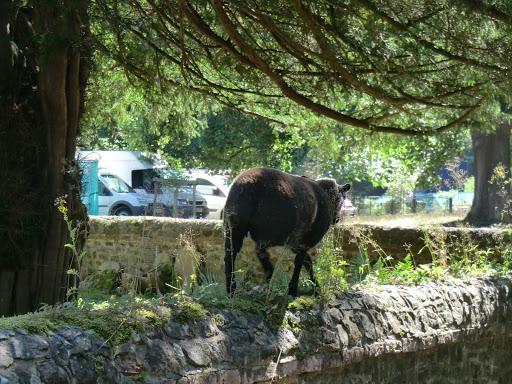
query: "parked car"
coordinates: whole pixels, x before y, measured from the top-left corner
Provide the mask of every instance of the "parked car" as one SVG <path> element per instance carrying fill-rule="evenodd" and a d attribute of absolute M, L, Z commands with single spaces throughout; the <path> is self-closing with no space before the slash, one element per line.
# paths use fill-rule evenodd
<path fill-rule="evenodd" d="M 206 198 L 196 189 L 194 193 L 194 186 L 187 184 L 190 180 L 178 179 L 174 179 L 152 178 L 153 182 L 144 182 L 144 189 L 135 189 L 147 194 L 151 198 L 149 214 L 159 216 L 166 216 L 182 218 L 193 218 L 195 213 L 195 218 L 199 219 L 206 218 L 209 213 L 209 209 Z"/>
<path fill-rule="evenodd" d="M 98 215 L 105 215 L 128 216 L 137 216 L 145 214 L 148 207 L 148 201 L 147 197 L 138 193 L 117 175 L 101 171 L 98 175 Z"/>
<path fill-rule="evenodd" d="M 355 208 L 349 199 L 345 199 L 343 203 L 341 208 L 341 212 L 342 216 L 347 216 L 354 217 L 356 214 L 356 206 Z"/>
<path fill-rule="evenodd" d="M 197 191 L 206 199 L 209 212 L 207 219 L 222 220 L 223 218 L 225 204 L 229 190 L 227 177 L 222 175 L 212 175 L 207 172 L 209 171 L 201 170 L 191 170 L 183 176 L 197 182 Z"/>

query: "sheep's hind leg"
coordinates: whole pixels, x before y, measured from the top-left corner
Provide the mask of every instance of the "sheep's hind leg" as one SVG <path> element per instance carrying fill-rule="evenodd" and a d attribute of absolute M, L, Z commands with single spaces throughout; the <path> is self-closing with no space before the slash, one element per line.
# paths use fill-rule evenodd
<path fill-rule="evenodd" d="M 267 282 L 271 280 L 274 270 L 274 268 L 272 264 L 270 259 L 270 255 L 267 250 L 266 248 L 260 248 L 260 246 L 257 246 L 256 253 L 256 255 L 263 267 L 265 273 L 265 277 Z"/>
<path fill-rule="evenodd" d="M 308 257 L 311 262 L 311 260 L 307 252 L 303 250 L 299 250 L 296 255 L 294 265 L 294 271 L 291 279 L 289 285 L 289 295 L 294 296 L 292 297 L 297 297 L 298 293 L 298 282 L 301 270 L 304 263 Z"/>
<path fill-rule="evenodd" d="M 225 240 L 225 265 L 226 287 L 228 293 L 233 294 L 236 289 L 236 283 L 234 273 L 236 256 L 237 256 L 241 249 L 245 235 L 231 228 L 228 228 Z"/>
<path fill-rule="evenodd" d="M 319 291 L 319 287 L 318 283 L 314 274 L 313 265 L 313 263 L 311 257 L 307 252 L 304 261 L 304 265 L 309 274 L 311 282 L 312 282 L 315 288 L 315 295 L 318 295 Z"/>

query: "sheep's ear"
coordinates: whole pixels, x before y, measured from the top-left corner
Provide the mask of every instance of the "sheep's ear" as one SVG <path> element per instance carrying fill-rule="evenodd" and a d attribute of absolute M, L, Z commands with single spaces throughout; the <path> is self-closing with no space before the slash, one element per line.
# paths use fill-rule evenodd
<path fill-rule="evenodd" d="M 343 194 L 347 193 L 351 188 L 351 185 L 350 184 L 346 184 L 342 186 L 338 186 L 339 190 L 340 193 Z"/>

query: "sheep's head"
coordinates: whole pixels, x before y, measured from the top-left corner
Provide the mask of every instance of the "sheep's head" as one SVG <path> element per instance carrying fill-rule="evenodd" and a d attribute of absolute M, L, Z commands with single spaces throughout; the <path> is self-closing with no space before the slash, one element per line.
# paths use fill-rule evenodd
<path fill-rule="evenodd" d="M 321 179 L 316 181 L 325 192 L 325 198 L 327 199 L 327 203 L 329 207 L 330 218 L 331 220 L 330 224 L 336 224 L 341 218 L 341 208 L 346 197 L 347 193 L 351 188 L 350 184 L 338 185 L 334 180 L 330 179 Z"/>
<path fill-rule="evenodd" d="M 351 188 L 351 184 L 346 184 L 342 185 L 337 185 L 338 189 L 336 201 L 336 213 L 333 224 L 335 224 L 340 221 L 342 215 L 341 214 L 341 210 L 343 203 L 345 200 L 348 192 Z"/>

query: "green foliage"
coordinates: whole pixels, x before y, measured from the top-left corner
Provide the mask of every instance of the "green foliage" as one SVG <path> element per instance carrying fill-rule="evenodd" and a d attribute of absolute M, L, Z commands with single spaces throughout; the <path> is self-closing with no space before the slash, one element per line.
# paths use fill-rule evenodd
<path fill-rule="evenodd" d="M 230 298 L 210 274 L 200 274 L 201 284 L 156 298 L 128 295 L 106 299 L 94 299 L 90 294 L 87 301 L 81 299 L 55 306 L 43 306 L 37 313 L 0 319 L 0 328 L 12 329 L 21 328 L 31 333 L 47 333 L 63 324 L 79 326 L 113 345 L 129 340 L 133 330 L 143 331 L 151 327 L 163 327 L 171 318 L 182 324 L 201 321 L 211 309 L 228 309 L 262 316 L 277 327 L 287 326 L 295 332 L 316 330 L 318 324 L 312 319 L 307 322 L 295 323 L 286 316 L 286 311 L 308 311 L 326 304 L 334 296 L 343 290 L 354 289 L 357 285 L 400 284 L 410 285 L 444 280 L 501 273 L 508 274 L 512 270 L 511 233 L 503 237 L 500 251 L 503 255 L 503 264 L 489 261 L 493 251 L 480 249 L 469 236 L 456 237 L 441 229 L 424 228 L 425 248 L 419 252 L 429 252 L 433 263 L 417 266 L 410 248 L 408 255 L 402 260 L 395 261 L 391 255 L 386 255 L 372 237 L 369 229 L 348 227 L 344 229 L 350 231 L 360 252 L 348 266 L 343 251 L 340 247 L 341 241 L 342 231 L 331 231 L 322 242 L 315 264 L 316 274 L 322 289 L 317 296 L 300 297 L 293 299 L 284 293 L 285 289 L 279 294 L 270 288 L 245 290 L 240 288 L 234 297 Z M 223 321 L 217 317 L 215 321 Z"/>
<path fill-rule="evenodd" d="M 384 210 L 387 215 L 394 215 L 400 213 L 402 204 L 400 200 L 395 198 L 392 198 L 384 203 Z"/>
<path fill-rule="evenodd" d="M 495 184 L 497 189 L 497 194 L 498 198 L 496 204 L 494 208 L 500 215 L 500 220 L 503 222 L 509 222 L 512 215 L 512 199 L 510 195 L 512 182 L 512 178 L 510 178 L 509 166 L 506 166 L 501 163 L 499 163 L 494 170 L 489 181 L 490 184 Z"/>
<path fill-rule="evenodd" d="M 85 251 L 81 250 L 80 241 L 85 235 L 84 223 L 79 221 L 73 222 L 68 216 L 68 209 L 66 206 L 66 200 L 67 196 L 64 197 L 56 199 L 55 205 L 62 214 L 68 230 L 70 239 L 70 243 L 66 243 L 65 246 L 71 250 L 72 256 L 70 259 L 70 265 L 68 271 L 67 269 L 68 279 L 72 282 L 67 284 L 68 290 L 66 294 L 66 298 L 76 298 L 77 296 L 79 282 L 81 278 L 80 270 L 81 262 L 86 253 Z"/>
<path fill-rule="evenodd" d="M 314 263 L 314 269 L 317 280 L 320 287 L 320 291 L 314 291 L 322 297 L 327 297 L 334 291 L 343 290 L 347 289 L 348 285 L 345 279 L 345 268 L 347 263 L 344 259 L 343 251 L 338 245 L 339 239 L 335 239 L 335 231 L 330 230 L 322 240 L 319 246 L 319 250 Z M 318 290 L 317 286 L 314 290 Z"/>
<path fill-rule="evenodd" d="M 313 309 L 317 304 L 315 300 L 311 297 L 300 296 L 288 304 L 288 309 L 290 310 L 301 311 L 305 311 Z"/>
<path fill-rule="evenodd" d="M 169 263 L 166 263 L 158 268 L 158 275 L 157 279 L 156 284 L 158 284 L 159 289 L 162 294 L 168 293 L 174 291 L 172 287 L 178 286 L 178 277 L 173 266 Z"/>
<path fill-rule="evenodd" d="M 97 66 L 93 72 L 81 145 L 89 149 L 124 148 L 165 152 L 180 166 L 240 170 L 259 165 L 300 170 L 304 162 L 312 164 L 313 176 L 324 175 L 347 181 L 371 180 L 374 185 L 386 186 L 393 183 L 394 158 L 409 175 L 414 175 L 419 188 L 436 186 L 437 173 L 447 160 L 461 154 L 469 144 L 469 129 L 490 129 L 504 119 L 495 97 L 510 94 L 506 64 L 510 55 L 511 26 L 481 9 L 479 13 L 466 10 L 468 2 L 419 1 L 406 8 L 392 0 L 389 4 L 342 4 L 315 2 L 304 8 L 281 1 L 251 8 L 251 18 L 246 17 L 245 3 L 225 2 L 221 8 L 234 27 L 228 28 L 210 3 L 169 1 L 161 4 L 100 0 L 92 8 L 92 27 L 98 41 Z M 464 129 L 453 129 L 434 135 L 417 134 L 448 128 L 465 123 Z M 406 131 L 413 136 L 388 135 Z M 240 117 L 239 112 L 251 113 L 252 117 Z"/>
<path fill-rule="evenodd" d="M 282 326 L 283 320 L 291 298 L 282 291 L 280 295 L 271 295 L 261 290 L 245 290 L 238 287 L 235 297 L 228 297 L 224 294 L 218 300 L 213 300 L 202 297 L 198 299 L 199 303 L 206 308 L 211 309 L 215 308 L 220 309 L 227 309 L 257 315 L 262 315 L 265 319 L 269 321 L 277 328 Z M 304 302 L 308 302 L 306 298 Z"/>
<path fill-rule="evenodd" d="M 216 8 L 209 2 L 184 2 L 145 3 L 101 0 L 94 3 L 92 15 L 100 49 L 116 60 L 132 81 L 152 89 L 157 87 L 169 93 L 178 93 L 183 89 L 196 92 L 226 106 L 284 122 L 313 119 L 314 114 L 324 115 L 343 124 L 378 132 L 429 132 L 448 128 L 463 122 L 486 101 L 488 93 L 508 94 L 501 90 L 509 87 L 507 62 L 510 55 L 510 39 L 512 26 L 507 21 L 511 12 L 508 6 L 499 7 L 503 18 L 496 18 L 491 7 L 481 6 L 478 12 L 469 11 L 467 2 L 420 1 L 405 7 L 395 1 L 386 4 L 313 2 L 307 5 L 284 1 L 266 2 L 264 6 L 251 6 L 249 17 L 245 2 L 225 2 Z"/>
<path fill-rule="evenodd" d="M 123 297 L 112 300 L 107 300 L 100 302 L 87 302 L 79 301 L 75 303 L 69 302 L 60 305 L 50 306 L 43 306 L 38 312 L 12 317 L 0 318 L 0 328 L 7 329 L 21 328 L 30 333 L 41 333 L 46 334 L 62 325 L 72 325 L 82 327 L 86 332 L 114 345 L 128 341 L 131 337 L 133 328 L 140 331 L 156 326 L 160 326 L 167 322 L 170 316 L 170 310 L 158 303 L 143 302 L 132 297 Z"/>
<path fill-rule="evenodd" d="M 382 187 L 395 186 L 400 189 L 412 190 L 412 188 L 429 188 L 440 184 L 438 173 L 448 160 L 456 156 L 462 156 L 471 145 L 471 139 L 467 130 L 460 130 L 445 132 L 435 136 L 413 137 L 404 137 L 399 135 L 379 134 L 375 133 L 368 135 L 365 131 L 324 123 L 315 136 L 306 136 L 307 143 L 312 148 L 307 155 L 312 164 L 318 164 L 318 173 L 341 180 L 353 181 L 370 180 L 373 185 Z M 328 137 L 328 143 L 316 141 L 321 137 Z"/>
<path fill-rule="evenodd" d="M 389 207 L 390 209 L 390 214 L 398 213 L 400 211 L 405 214 L 405 197 L 413 192 L 416 186 L 416 182 L 420 173 L 416 170 L 412 172 L 408 172 L 407 168 L 398 161 L 396 160 L 391 160 L 391 163 L 393 170 L 388 178 L 387 190 L 387 194 L 394 197 L 389 204 L 398 205 Z"/>
<path fill-rule="evenodd" d="M 117 275 L 116 271 L 109 269 L 105 269 L 107 270 L 102 271 L 95 275 L 94 281 L 92 282 L 91 287 L 92 288 L 99 290 L 108 294 L 114 293 L 116 288 L 116 279 Z"/>
<path fill-rule="evenodd" d="M 464 184 L 464 191 L 467 192 L 474 192 L 475 190 L 475 178 L 473 177 L 469 177 Z"/>
<path fill-rule="evenodd" d="M 199 129 L 197 135 L 190 140 L 173 141 L 164 147 L 164 151 L 173 157 L 182 159 L 185 167 L 190 168 L 205 168 L 213 170 L 221 170 L 230 169 L 235 175 L 245 169 L 257 166 L 268 166 L 278 168 L 287 169 L 303 162 L 307 151 L 307 144 L 301 139 L 294 138 L 292 134 L 287 131 L 274 126 L 265 120 L 247 116 L 235 111 L 223 109 L 217 113 L 211 112 L 206 115 L 206 124 Z"/>

